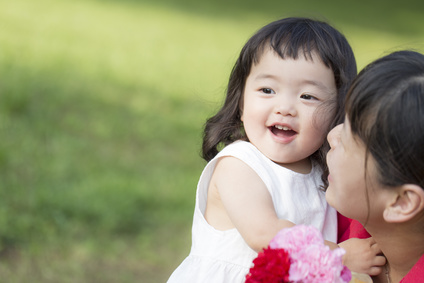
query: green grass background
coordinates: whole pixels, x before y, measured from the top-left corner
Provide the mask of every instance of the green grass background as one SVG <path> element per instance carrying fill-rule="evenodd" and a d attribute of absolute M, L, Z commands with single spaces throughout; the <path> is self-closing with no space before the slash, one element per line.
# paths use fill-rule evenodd
<path fill-rule="evenodd" d="M 287 16 L 307 16 L 327 20 L 346 35 L 355 52 L 359 68 L 390 51 L 406 48 L 424 51 L 423 1 L 308 1 L 278 0 L 247 1 L 143 0 L 0 0 L 0 282 L 146 282 L 165 282 L 173 270 L 189 252 L 191 223 L 196 183 L 205 163 L 199 156 L 203 123 L 219 106 L 224 94 L 228 76 L 242 46 L 255 31 L 270 21 Z"/>

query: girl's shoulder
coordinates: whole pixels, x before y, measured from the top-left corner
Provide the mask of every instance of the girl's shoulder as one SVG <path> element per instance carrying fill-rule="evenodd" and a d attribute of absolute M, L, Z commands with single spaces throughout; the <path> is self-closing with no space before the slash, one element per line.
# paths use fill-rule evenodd
<path fill-rule="evenodd" d="M 236 141 L 224 147 L 218 154 L 219 155 L 227 154 L 231 152 L 237 152 L 242 151 L 240 152 L 249 151 L 258 151 L 258 150 L 254 145 L 247 141 L 239 140 Z"/>
<path fill-rule="evenodd" d="M 228 156 L 237 158 L 248 164 L 260 162 L 258 163 L 265 163 L 271 161 L 267 157 L 262 154 L 254 145 L 246 141 L 238 140 L 228 145 L 221 150 L 214 159 L 218 159 L 224 157 L 228 157 Z"/>

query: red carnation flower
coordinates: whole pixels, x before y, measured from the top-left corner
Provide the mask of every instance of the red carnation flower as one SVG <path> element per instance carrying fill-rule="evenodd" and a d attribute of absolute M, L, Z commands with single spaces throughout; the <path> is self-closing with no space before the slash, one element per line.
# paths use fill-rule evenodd
<path fill-rule="evenodd" d="M 281 283 L 288 282 L 289 277 L 290 259 L 288 253 L 283 249 L 272 249 L 268 247 L 258 254 L 258 255 L 253 261 L 254 266 L 250 270 L 246 277 L 246 283 Z"/>

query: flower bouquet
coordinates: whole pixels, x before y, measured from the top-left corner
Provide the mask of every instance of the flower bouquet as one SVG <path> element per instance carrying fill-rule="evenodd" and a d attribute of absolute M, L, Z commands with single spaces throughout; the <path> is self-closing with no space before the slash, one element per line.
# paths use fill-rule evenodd
<path fill-rule="evenodd" d="M 250 270 L 246 277 L 246 283 L 269 283 L 298 282 L 307 283 L 311 282 L 318 283 L 341 283 L 350 282 L 352 275 L 349 269 L 342 264 L 342 257 L 346 252 L 341 248 L 332 250 L 324 244 L 323 238 L 320 232 L 312 226 L 298 225 L 290 228 L 282 229 L 271 241 L 268 247 L 263 250 L 253 261 L 254 266 Z"/>

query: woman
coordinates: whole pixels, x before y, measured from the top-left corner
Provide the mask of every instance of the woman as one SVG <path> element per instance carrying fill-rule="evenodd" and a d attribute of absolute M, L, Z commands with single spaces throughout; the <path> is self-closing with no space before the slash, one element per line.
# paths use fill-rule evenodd
<path fill-rule="evenodd" d="M 371 235 L 386 256 L 387 263 L 381 274 L 373 278 L 374 282 L 424 282 L 424 99 L 424 55 L 410 51 L 395 52 L 375 61 L 361 71 L 353 83 L 346 100 L 346 116 L 345 123 L 336 127 L 329 133 L 328 138 L 331 148 L 327 158 L 330 173 L 326 200 L 344 216 L 359 221 Z"/>

